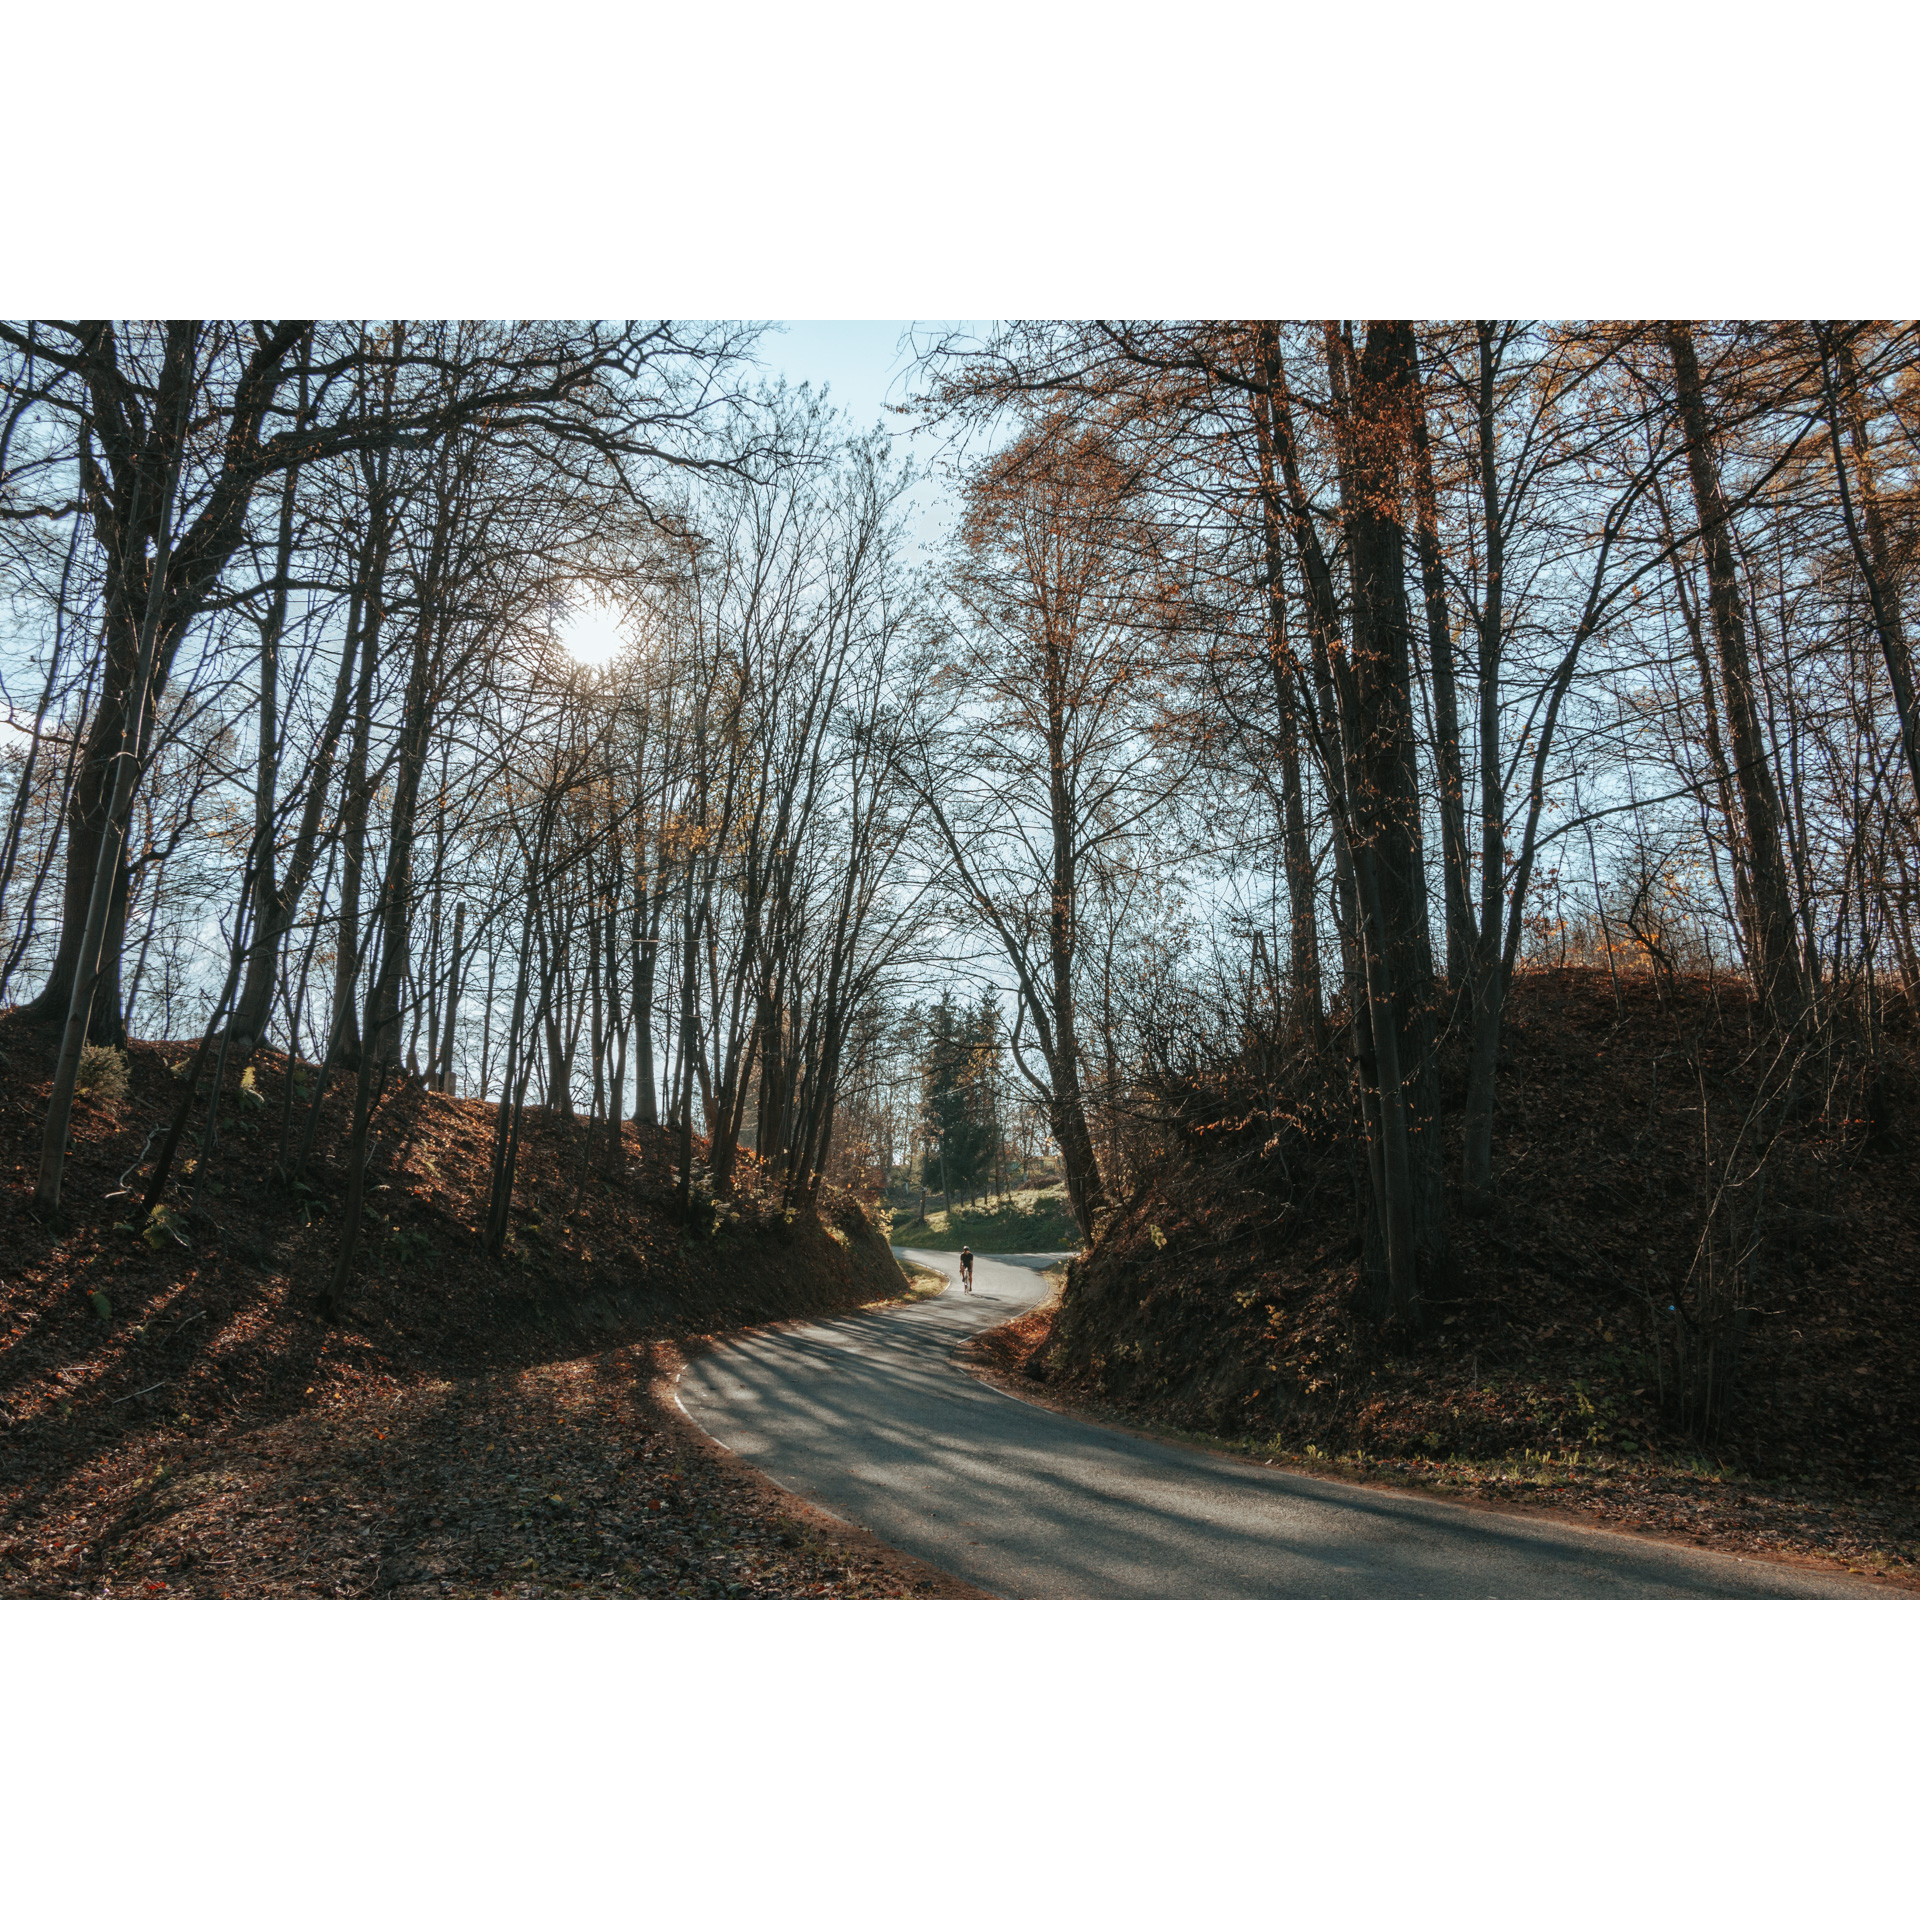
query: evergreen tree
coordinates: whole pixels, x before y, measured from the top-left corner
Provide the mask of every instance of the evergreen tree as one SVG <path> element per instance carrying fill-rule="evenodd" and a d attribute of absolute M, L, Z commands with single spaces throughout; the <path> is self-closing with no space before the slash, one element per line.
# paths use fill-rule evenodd
<path fill-rule="evenodd" d="M 950 990 L 933 1006 L 927 1022 L 923 1072 L 922 1118 L 925 1164 L 937 1177 L 950 1206 L 956 1195 L 970 1193 L 983 1184 L 991 1165 L 997 1129 L 992 1116 L 992 1067 L 997 1021 L 988 1004 L 967 1013 L 957 1007 Z"/>

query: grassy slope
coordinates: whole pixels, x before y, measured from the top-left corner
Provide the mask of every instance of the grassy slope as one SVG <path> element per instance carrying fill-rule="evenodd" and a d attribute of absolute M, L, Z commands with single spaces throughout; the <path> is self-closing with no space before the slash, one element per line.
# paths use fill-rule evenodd
<path fill-rule="evenodd" d="M 912 1207 L 894 1208 L 890 1236 L 895 1247 L 956 1251 L 965 1244 L 982 1253 L 1031 1252 L 1078 1249 L 1081 1240 L 1067 1204 L 1064 1187 L 1012 1193 L 1002 1201 L 930 1211 L 923 1225 Z"/>

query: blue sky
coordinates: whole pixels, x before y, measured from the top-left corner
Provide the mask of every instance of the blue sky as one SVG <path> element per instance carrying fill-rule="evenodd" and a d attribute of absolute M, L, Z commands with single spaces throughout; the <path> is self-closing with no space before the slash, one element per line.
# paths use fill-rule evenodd
<path fill-rule="evenodd" d="M 850 414 L 855 430 L 864 430 L 884 419 L 891 432 L 900 433 L 906 424 L 896 416 L 884 416 L 885 404 L 905 399 L 910 356 L 897 350 L 908 321 L 783 321 L 780 332 L 770 331 L 760 340 L 759 355 L 771 374 L 784 375 L 791 386 L 809 382 L 817 389 L 827 386 L 835 403 Z"/>
<path fill-rule="evenodd" d="M 886 321 L 806 321 L 781 323 L 782 331 L 764 334 L 759 345 L 760 358 L 770 374 L 784 376 L 790 385 L 810 384 L 825 389 L 832 403 L 846 414 L 852 431 L 863 432 L 881 424 L 893 438 L 897 459 L 911 458 L 924 475 L 906 499 L 916 564 L 931 558 L 952 525 L 952 489 L 934 467 L 942 445 L 939 435 L 888 409 L 906 402 L 913 384 L 911 348 L 903 339 L 912 326 L 925 338 L 932 330 L 973 323 Z"/>
<path fill-rule="evenodd" d="M 907 398 L 912 355 L 901 344 L 910 322 L 886 320 L 784 322 L 761 337 L 758 356 L 770 379 L 783 377 L 792 388 L 808 383 L 848 416 L 849 432 L 864 432 L 880 424 L 894 437 L 897 457 L 912 457 L 922 470 L 930 467 L 937 448 L 929 433 L 914 434 L 910 422 L 885 410 Z M 911 555 L 916 562 L 930 558 L 951 522 L 950 491 L 939 475 L 928 472 L 908 496 L 909 522 L 919 550 Z M 562 640 L 576 657 L 597 662 L 610 657 L 620 642 L 615 611 L 584 605 L 562 628 Z"/>

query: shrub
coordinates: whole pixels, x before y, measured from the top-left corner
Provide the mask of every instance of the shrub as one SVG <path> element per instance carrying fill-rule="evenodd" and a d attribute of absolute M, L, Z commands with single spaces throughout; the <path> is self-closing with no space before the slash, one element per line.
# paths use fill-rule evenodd
<path fill-rule="evenodd" d="M 100 1046 L 89 1043 L 83 1046 L 75 1081 L 76 1091 L 106 1107 L 115 1107 L 125 1102 L 129 1089 L 129 1070 L 125 1052 L 111 1046 Z"/>

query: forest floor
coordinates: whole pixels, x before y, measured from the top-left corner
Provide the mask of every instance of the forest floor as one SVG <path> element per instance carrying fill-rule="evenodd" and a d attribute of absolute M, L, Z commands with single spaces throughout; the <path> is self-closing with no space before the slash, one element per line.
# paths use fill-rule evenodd
<path fill-rule="evenodd" d="M 707 1440 L 673 1406 L 670 1387 L 690 1342 L 745 1325 L 917 1297 L 857 1201 L 832 1195 L 820 1219 L 788 1217 L 748 1170 L 739 1193 L 691 1233 L 670 1206 L 670 1143 L 626 1127 L 616 1162 L 606 1131 L 530 1113 L 506 1255 L 490 1260 L 479 1250 L 494 1109 L 400 1085 L 381 1103 L 362 1270 L 338 1325 L 311 1311 L 338 1244 L 330 1221 L 351 1082 L 327 1091 L 305 1182 L 290 1191 L 268 1180 L 284 1084 L 278 1055 L 260 1059 L 250 1097 L 230 1072 L 222 1103 L 223 1145 L 201 1176 L 197 1205 L 172 1195 L 168 1223 L 147 1236 L 121 1177 L 178 1092 L 171 1070 L 186 1048 L 135 1044 L 126 1102 L 78 1108 L 58 1232 L 27 1210 L 51 1066 L 51 1038 L 15 1018 L 0 1031 L 0 1597 L 934 1596 L 972 1589 L 798 1503 Z"/>
<path fill-rule="evenodd" d="M 1885 1042 L 1880 1116 L 1854 1086 L 1817 1079 L 1769 1146 L 1764 1206 L 1727 1245 L 1727 1153 L 1755 1108 L 1755 1061 L 1766 1058 L 1736 983 L 1623 977 L 1618 1000 L 1607 972 L 1566 967 L 1517 978 L 1498 1098 L 1495 1213 L 1451 1221 L 1462 1285 L 1415 1336 L 1385 1335 L 1364 1311 L 1353 1181 L 1332 1147 L 1317 1166 L 1299 1127 L 1285 1132 L 1288 1175 L 1269 1146 L 1277 1115 L 1224 1116 L 1189 1156 L 1170 1154 L 1127 1195 L 1052 1305 L 983 1337 L 970 1357 L 1061 1409 L 1204 1443 L 1298 1470 L 1479 1499 L 1733 1551 L 1776 1555 L 1920 1587 L 1920 1198 L 1912 1133 L 1913 1042 L 1897 1033 Z M 1745 1260 L 1752 1314 L 1725 1406 L 1704 1438 L 1674 1401 L 1673 1325 L 1704 1257 Z M 1458 1121 L 1442 1108 L 1450 1156 Z"/>

